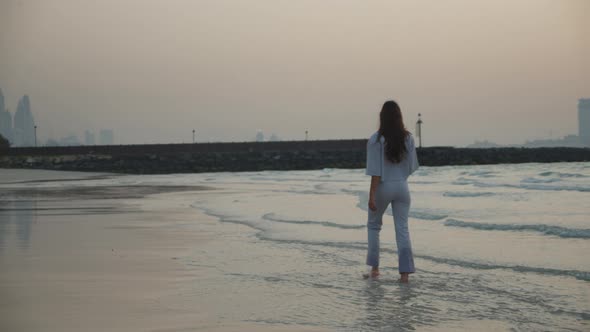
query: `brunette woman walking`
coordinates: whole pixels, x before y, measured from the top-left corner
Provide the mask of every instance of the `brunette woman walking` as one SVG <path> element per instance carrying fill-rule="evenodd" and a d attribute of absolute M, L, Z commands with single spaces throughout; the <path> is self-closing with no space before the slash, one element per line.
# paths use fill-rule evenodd
<path fill-rule="evenodd" d="M 367 151 L 366 174 L 371 176 L 371 180 L 368 207 L 368 250 L 366 264 L 372 268 L 365 278 L 375 278 L 379 276 L 379 254 L 380 248 L 379 237 L 382 224 L 382 217 L 387 208 L 391 203 L 395 228 L 398 258 L 398 267 L 401 277 L 399 281 L 403 283 L 409 282 L 409 274 L 415 272 L 412 249 L 408 227 L 408 217 L 411 200 L 407 179 L 419 166 L 413 137 L 410 132 L 406 130 L 399 105 L 394 101 L 385 101 L 380 114 L 380 129 L 370 137 L 367 144 Z"/>

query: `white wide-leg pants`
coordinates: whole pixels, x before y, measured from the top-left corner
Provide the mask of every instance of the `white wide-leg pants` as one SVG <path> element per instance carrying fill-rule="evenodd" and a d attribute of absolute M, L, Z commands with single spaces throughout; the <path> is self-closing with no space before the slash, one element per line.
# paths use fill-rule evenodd
<path fill-rule="evenodd" d="M 387 181 L 379 184 L 375 194 L 375 202 L 377 209 L 374 211 L 369 208 L 367 225 L 368 235 L 368 250 L 366 264 L 373 267 L 379 267 L 379 260 L 380 242 L 379 237 L 382 224 L 382 217 L 387 207 L 391 203 L 395 228 L 396 240 L 398 252 L 398 268 L 400 273 L 414 273 L 415 269 L 408 226 L 408 217 L 411 201 L 409 189 L 407 181 Z"/>

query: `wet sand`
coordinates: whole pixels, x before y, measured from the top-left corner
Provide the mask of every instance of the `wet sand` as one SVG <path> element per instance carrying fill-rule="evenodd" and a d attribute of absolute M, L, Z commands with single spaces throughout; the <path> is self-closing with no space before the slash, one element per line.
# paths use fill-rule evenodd
<path fill-rule="evenodd" d="M 134 186 L 66 188 L 29 188 L 3 189 L 1 193 L 0 218 L 0 331 L 180 331 L 222 329 L 224 325 L 233 323 L 213 321 L 206 309 L 206 299 L 201 303 L 194 303 L 191 310 L 177 310 L 172 300 L 182 289 L 198 280 L 199 271 L 188 271 L 178 259 L 197 248 L 204 247 L 210 239 L 207 233 L 180 228 L 177 224 L 199 222 L 203 226 L 216 222 L 187 206 L 179 207 L 174 198 L 162 200 L 150 195 L 158 193 L 204 190 L 209 188 L 193 186 Z M 52 177 L 61 181 L 68 180 L 68 176 L 59 172 L 40 171 L 34 180 L 17 178 L 22 173 L 17 170 L 3 171 L 2 183 L 40 183 L 52 181 Z M 97 178 L 97 175 L 75 174 L 68 172 L 72 180 Z M 150 208 L 156 200 L 160 202 L 156 208 Z"/>
<path fill-rule="evenodd" d="M 187 320 L 159 305 L 158 299 L 175 291 L 175 284 L 191 277 L 184 275 L 182 266 L 173 259 L 185 252 L 188 242 L 205 244 L 206 238 L 197 234 L 189 234 L 161 226 L 167 221 L 180 220 L 189 216 L 167 210 L 165 214 L 152 211 L 148 213 L 135 206 L 131 207 L 112 198 L 89 210 L 97 201 L 86 202 L 81 200 L 56 200 L 54 195 L 50 202 L 28 201 L 17 201 L 17 208 L 4 208 L 1 218 L 10 218 L 19 223 L 34 222 L 33 230 L 28 239 L 5 236 L 0 261 L 1 271 L 0 280 L 1 331 L 94 331 L 114 330 L 141 331 L 180 327 L 175 322 Z M 203 318 L 196 311 L 190 321 L 197 323 Z M 32 209 L 26 210 L 25 205 L 30 205 Z M 5 229 L 3 233 L 10 233 L 10 229 Z"/>
<path fill-rule="evenodd" d="M 204 249 L 215 239 L 205 229 L 216 226 L 216 221 L 182 203 L 183 193 L 214 189 L 200 186 L 140 186 L 3 189 L 0 195 L 0 331 L 213 331 L 264 330 L 273 331 L 320 330 L 313 328 L 220 321 L 207 307 L 212 296 L 203 296 L 198 302 L 182 303 L 182 293 L 191 289 L 203 277 L 211 278 L 210 271 L 188 269 L 179 259 L 197 250 Z M 57 172 L 40 171 L 36 180 L 7 179 L 5 171 L 2 183 L 50 183 L 53 175 L 61 181 L 67 181 L 68 176 Z M 84 175 L 70 172 L 71 181 L 85 179 Z M 199 223 L 199 227 L 185 227 Z M 86 178 L 101 176 L 89 174 Z"/>
<path fill-rule="evenodd" d="M 30 210 L 1 210 L 0 218 L 14 218 L 19 213 L 18 222 L 26 221 L 25 215 L 34 223 L 34 230 L 26 241 L 16 236 L 5 236 L 11 231 L 5 228 L 0 257 L 0 331 L 151 331 L 155 332 L 190 331 L 226 332 L 231 331 L 330 331 L 320 327 L 293 325 L 247 323 L 220 316 L 215 308 L 225 301 L 244 301 L 256 307 L 256 298 L 232 299 L 231 291 L 216 295 L 206 291 L 199 296 L 190 294 L 199 283 L 205 288 L 216 279 L 215 267 L 204 263 L 202 268 L 187 269 L 181 258 L 203 251 L 228 245 L 215 236 L 211 236 L 218 225 L 217 221 L 189 207 L 173 203 L 183 199 L 180 193 L 170 193 L 135 199 L 110 199 L 101 201 L 102 210 L 84 210 L 97 201 L 71 200 L 52 201 L 48 203 L 29 201 Z M 506 331 L 501 323 L 478 321 L 472 323 L 429 328 L 424 331 L 467 331 L 474 327 L 485 330 Z M 59 205 L 59 208 L 47 209 L 46 204 Z M 182 227 L 199 222 L 199 227 Z M 259 303 L 260 311 L 265 306 Z M 224 252 L 218 258 L 223 259 Z"/>
<path fill-rule="evenodd" d="M 217 218 L 192 207 L 193 203 L 212 197 L 222 199 L 228 192 L 214 186 L 192 185 L 153 185 L 131 184 L 107 186 L 92 186 L 92 178 L 109 179 L 109 174 L 89 174 L 90 179 L 82 184 L 75 182 L 84 179 L 84 174 L 41 171 L 35 174 L 35 181 L 19 179 L 20 171 L 11 170 L 10 176 L 0 168 L 0 261 L 0 331 L 146 331 L 161 332 L 184 331 L 326 331 L 334 329 L 259 319 L 257 313 L 271 318 L 276 311 L 278 317 L 286 311 L 299 315 L 320 314 L 339 304 L 326 302 L 320 293 L 339 292 L 338 288 L 322 288 L 309 292 L 297 284 L 277 282 L 282 274 L 319 273 L 318 265 L 325 266 L 326 262 L 311 262 L 288 245 L 281 246 L 283 251 L 272 251 L 258 246 L 250 228 L 233 223 L 220 223 Z M 509 331 L 511 325 L 491 320 L 465 320 L 429 326 L 415 326 L 416 331 Z M 367 302 L 367 312 L 355 313 L 370 319 L 375 313 L 372 308 L 383 304 L 380 299 L 394 300 L 378 292 L 386 291 L 379 284 L 359 288 L 378 293 L 377 298 Z M 252 279 L 246 288 L 232 281 L 238 274 L 240 278 L 252 278 L 256 273 L 266 275 L 265 280 Z M 53 186 L 53 177 L 59 180 L 60 186 Z M 355 301 L 365 301 L 360 293 Z M 359 285 L 364 285 L 359 273 Z M 402 309 L 399 315 L 408 315 Z"/>

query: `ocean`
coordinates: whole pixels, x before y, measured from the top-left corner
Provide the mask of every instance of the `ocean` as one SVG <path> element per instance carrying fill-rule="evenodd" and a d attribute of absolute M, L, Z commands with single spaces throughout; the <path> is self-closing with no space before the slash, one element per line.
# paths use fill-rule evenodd
<path fill-rule="evenodd" d="M 202 232 L 215 241 L 197 246 L 174 260 L 195 275 L 183 284 L 182 290 L 162 300 L 171 309 L 191 310 L 208 313 L 213 323 L 236 322 L 317 327 L 343 331 L 406 331 L 465 327 L 513 331 L 590 331 L 590 163 L 533 164 L 421 167 L 409 180 L 412 199 L 409 224 L 416 269 L 408 285 L 399 284 L 394 228 L 390 209 L 385 216 L 381 233 L 382 275 L 378 280 L 364 280 L 361 275 L 365 271 L 367 206 L 369 179 L 361 169 L 327 169 L 315 171 L 287 171 L 154 175 L 112 175 L 83 179 L 2 183 L 3 190 L 112 187 L 204 186 L 205 190 L 151 196 L 148 203 L 138 198 L 136 203 L 155 209 L 163 202 L 194 211 L 194 216 L 165 226 L 188 232 Z"/>

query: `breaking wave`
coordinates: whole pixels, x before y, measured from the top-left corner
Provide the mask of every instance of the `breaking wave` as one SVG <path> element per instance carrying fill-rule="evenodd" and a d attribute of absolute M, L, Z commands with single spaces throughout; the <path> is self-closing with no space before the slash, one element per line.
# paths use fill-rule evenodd
<path fill-rule="evenodd" d="M 462 197 L 460 198 L 467 197 L 486 197 L 495 195 L 494 193 L 490 192 L 456 192 L 452 191 L 450 192 L 445 192 L 444 191 L 443 196 L 448 197 Z"/>
<path fill-rule="evenodd" d="M 570 228 L 540 224 L 496 224 L 486 223 L 468 222 L 455 219 L 449 219 L 444 222 L 445 226 L 470 228 L 480 230 L 507 231 L 531 231 L 553 236 L 557 236 L 563 238 L 580 238 L 585 239 L 590 238 L 590 229 L 580 229 Z"/>
<path fill-rule="evenodd" d="M 576 173 L 566 173 L 558 172 L 546 171 L 548 172 L 544 172 L 537 174 L 540 176 L 546 176 L 544 177 L 552 176 L 562 178 L 584 178 L 588 176 L 582 174 Z"/>
<path fill-rule="evenodd" d="M 411 209 L 409 213 L 409 217 L 418 219 L 427 220 L 440 220 L 444 219 L 448 217 L 448 215 L 439 213 L 428 212 L 421 210 L 415 210 Z"/>
<path fill-rule="evenodd" d="M 579 280 L 586 281 L 590 281 L 590 272 L 577 270 L 567 270 L 516 265 L 507 265 L 493 264 L 438 257 L 427 255 L 414 254 L 416 258 L 428 260 L 436 263 L 457 266 L 464 268 L 483 270 L 502 269 L 510 270 L 523 273 L 534 273 L 547 275 L 564 276 L 574 277 Z M 199 209 L 208 215 L 216 217 L 221 222 L 238 224 L 248 226 L 257 231 L 256 235 L 257 239 L 286 244 L 296 244 L 308 246 L 315 246 L 354 250 L 366 250 L 366 242 L 340 241 L 324 241 L 320 242 L 307 240 L 293 239 L 275 238 L 270 234 L 266 228 L 254 222 L 229 218 L 213 212 L 205 208 L 199 207 L 193 204 L 192 207 Z M 397 253 L 396 249 L 382 248 L 382 252 Z M 590 232 L 590 230 L 585 230 L 586 232 Z"/>
<path fill-rule="evenodd" d="M 569 191 L 590 192 L 590 187 L 586 186 L 576 185 L 569 185 L 565 184 L 561 185 L 551 185 L 546 182 L 542 183 L 539 181 L 534 182 L 531 178 L 523 180 L 520 185 L 509 184 L 503 183 L 488 183 L 462 177 L 460 177 L 451 183 L 454 185 L 472 185 L 476 187 L 485 188 L 501 187 L 510 188 L 529 190 L 557 191 Z M 528 181 L 530 183 L 525 183 Z"/>
<path fill-rule="evenodd" d="M 365 225 L 350 225 L 342 224 L 326 221 L 299 220 L 291 220 L 279 218 L 273 213 L 266 213 L 262 218 L 269 221 L 282 223 L 295 224 L 300 224 L 321 225 L 321 226 L 337 228 L 342 229 L 362 229 L 366 227 Z"/>

